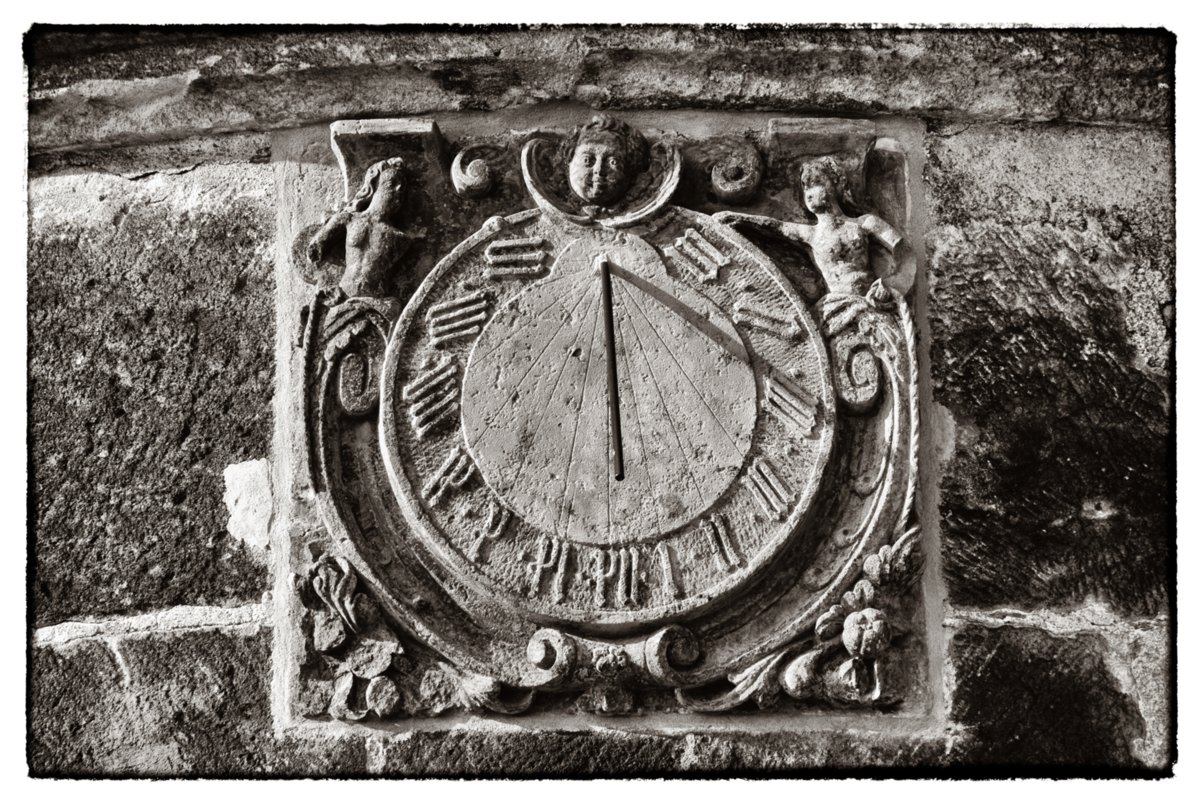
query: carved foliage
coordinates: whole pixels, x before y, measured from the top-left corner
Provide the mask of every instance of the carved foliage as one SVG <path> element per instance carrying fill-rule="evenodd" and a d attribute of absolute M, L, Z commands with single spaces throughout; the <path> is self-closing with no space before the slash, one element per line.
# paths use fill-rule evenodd
<path fill-rule="evenodd" d="M 402 698 L 395 674 L 398 659 L 405 651 L 397 636 L 388 626 L 376 602 L 368 595 L 358 590 L 358 576 L 347 559 L 324 554 L 309 568 L 303 588 L 309 601 L 311 631 L 310 646 L 332 672 L 332 684 L 327 707 L 310 711 L 325 711 L 336 719 L 359 720 L 371 715 L 381 719 L 391 716 L 400 709 Z"/>
<path fill-rule="evenodd" d="M 315 561 L 303 579 L 298 581 L 306 612 L 307 646 L 310 652 L 310 680 L 324 687 L 313 692 L 319 699 L 306 705 L 304 712 L 310 716 L 328 715 L 340 720 L 386 719 L 400 715 L 433 716 L 458 708 L 513 714 L 525 712 L 537 696 L 533 690 L 513 691 L 494 678 L 465 671 L 411 644 L 404 645 L 377 601 L 359 589 L 358 575 L 347 559 L 324 554 Z"/>
<path fill-rule="evenodd" d="M 752 701 L 762 709 L 778 704 L 783 693 L 800 700 L 822 699 L 839 704 L 866 705 L 897 699 L 889 695 L 878 668 L 893 642 L 907 633 L 898 610 L 920 570 L 919 529 L 913 526 L 892 544 L 883 547 L 864 561 L 864 577 L 818 618 L 811 640 L 790 645 L 768 655 L 727 678 L 732 687 L 713 697 L 680 690 L 676 693 L 682 705 L 689 710 L 704 712 L 726 711 Z"/>

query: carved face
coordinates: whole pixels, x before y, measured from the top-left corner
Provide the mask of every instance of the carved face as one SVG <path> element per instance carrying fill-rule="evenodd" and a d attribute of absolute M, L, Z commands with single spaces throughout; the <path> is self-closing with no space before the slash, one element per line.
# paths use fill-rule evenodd
<path fill-rule="evenodd" d="M 592 204 L 606 205 L 621 197 L 628 187 L 632 176 L 625 150 L 615 136 L 597 136 L 581 141 L 576 147 L 569 166 L 569 177 L 571 188 L 579 197 Z"/>
<path fill-rule="evenodd" d="M 831 211 L 836 198 L 834 188 L 826 181 L 818 180 L 804 187 L 804 203 L 813 214 L 819 214 Z"/>
<path fill-rule="evenodd" d="M 377 185 L 378 189 L 390 190 L 392 192 L 397 192 L 403 189 L 403 170 L 397 167 L 387 167 L 381 171 Z"/>

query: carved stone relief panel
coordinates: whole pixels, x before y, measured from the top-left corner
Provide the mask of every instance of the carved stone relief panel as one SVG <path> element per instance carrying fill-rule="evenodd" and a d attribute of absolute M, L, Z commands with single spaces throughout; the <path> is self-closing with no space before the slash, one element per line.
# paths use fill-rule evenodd
<path fill-rule="evenodd" d="M 285 211 L 296 221 L 288 266 L 306 287 L 281 303 L 289 390 L 281 422 L 295 491 L 287 511 L 280 652 L 294 718 L 397 721 L 462 709 L 478 713 L 703 714 L 919 707 L 926 700 L 918 477 L 920 387 L 912 292 L 916 267 L 906 149 L 868 122 L 760 118 L 710 134 L 673 126 L 667 114 L 652 127 L 601 113 L 559 126 L 443 135 L 433 119 L 335 122 L 330 140 L 345 180 L 345 204 L 317 219 L 303 203 Z M 301 176 L 284 196 L 305 196 Z"/>

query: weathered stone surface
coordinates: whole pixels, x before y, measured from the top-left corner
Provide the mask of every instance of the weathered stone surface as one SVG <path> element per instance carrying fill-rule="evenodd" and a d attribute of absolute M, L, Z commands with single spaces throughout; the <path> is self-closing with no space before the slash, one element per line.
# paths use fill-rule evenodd
<path fill-rule="evenodd" d="M 258 133 L 234 133 L 219 135 L 197 136 L 171 141 L 148 142 L 130 146 L 120 146 L 97 150 L 66 150 L 44 153 L 32 153 L 29 160 L 29 174 L 39 176 L 59 172 L 102 172 L 120 175 L 131 180 L 146 179 L 159 172 L 170 175 L 187 173 L 202 165 L 225 165 L 266 164 L 270 159 L 270 135 Z"/>
<path fill-rule="evenodd" d="M 296 738 L 276 739 L 270 717 L 270 634 L 262 630 L 246 634 L 209 631 L 124 638 L 107 643 L 94 638 L 65 646 L 35 646 L 31 666 L 29 766 L 34 776 L 161 775 L 363 774 L 366 767 L 362 739 L 315 743 Z"/>
<path fill-rule="evenodd" d="M 542 28 L 535 33 L 498 28 L 434 32 L 378 28 L 312 34 L 269 30 L 234 37 L 215 29 L 140 29 L 102 32 L 80 27 L 35 27 L 27 37 L 25 49 L 30 74 L 31 150 L 187 136 L 195 132 L 282 128 L 341 118 L 418 114 L 436 110 L 500 109 L 543 101 L 573 101 L 610 108 L 712 107 L 836 113 L 896 113 L 942 118 L 1115 121 L 1170 124 L 1175 36 L 1162 30 L 1134 32 L 1002 30 L 952 31 L 803 29 L 774 27 L 746 30 L 651 26 Z"/>
<path fill-rule="evenodd" d="M 1133 697 L 1126 693 L 1105 662 L 1108 649 L 1102 635 L 1088 633 L 1059 635 L 1033 627 L 1009 627 L 989 628 L 970 626 L 960 629 L 951 640 L 951 663 L 956 680 L 951 711 L 951 720 L 965 727 L 970 735 L 961 740 L 954 758 L 955 762 L 1029 769 L 1048 766 L 1105 768 L 1145 766 L 1134 755 L 1136 743 L 1146 735 L 1146 723 Z"/>
<path fill-rule="evenodd" d="M 275 204 L 267 138 L 260 133 L 339 118 L 480 110 L 503 131 L 597 107 L 644 110 L 678 108 L 918 117 L 932 123 L 915 220 L 925 231 L 926 271 L 916 283 L 927 312 L 935 416 L 925 422 L 949 457 L 939 476 L 943 575 L 949 597 L 948 664 L 934 666 L 931 702 L 890 715 L 800 706 L 777 714 L 594 716 L 540 707 L 519 724 L 474 710 L 442 720 L 391 718 L 354 731 L 326 721 L 272 719 L 272 649 L 261 606 L 218 631 L 188 629 L 189 608 L 122 618 L 129 628 L 56 626 L 83 631 L 72 644 L 35 644 L 30 661 L 28 761 L 36 775 L 610 775 L 914 769 L 961 775 L 1124 769 L 1155 776 L 1173 757 L 1170 600 L 1174 575 L 1173 336 L 1175 245 L 1172 150 L 1174 37 L 1167 32 L 575 28 L 456 30 L 229 31 L 220 29 L 35 29 L 25 44 L 30 79 L 29 466 L 34 498 L 33 624 L 189 603 L 229 603 L 257 597 L 268 584 L 259 559 L 227 532 L 225 468 L 269 456 Z M 358 678 L 367 706 L 401 712 L 402 691 L 375 676 Z M 292 707 L 317 718 L 329 708 L 332 687 L 315 685 Z M 329 158 L 322 129 L 319 146 L 297 154 L 298 172 Z M 263 540 L 258 520 L 232 527 L 249 542 Z M 322 647 L 344 646 L 341 629 L 322 632 Z M 421 272 L 440 254 L 419 253 Z"/>
<path fill-rule="evenodd" d="M 653 733 L 615 729 L 517 731 L 480 727 L 476 730 L 426 732 L 379 742 L 379 772 L 386 775 L 473 776 L 549 776 L 626 777 L 695 773 L 785 773 L 791 770 L 868 770 L 882 765 L 898 769 L 944 765 L 948 748 L 942 736 L 810 730 L 768 733 Z"/>
<path fill-rule="evenodd" d="M 199 166 L 181 175 L 158 171 L 133 180 L 104 172 L 56 173 L 30 181 L 29 351 L 31 487 L 36 499 L 34 613 L 38 625 L 86 615 L 104 615 L 181 603 L 214 603 L 258 597 L 266 587 L 264 571 L 227 532 L 223 472 L 228 464 L 266 456 L 270 434 L 273 346 L 272 251 L 274 235 L 273 182 L 269 165 Z"/>
<path fill-rule="evenodd" d="M 926 176 L 932 224 L 927 236 L 933 398 L 953 416 L 954 450 L 940 486 L 945 572 L 951 602 L 965 606 L 1072 607 L 1093 596 L 1126 613 L 1152 616 L 1166 607 L 1172 559 L 1174 478 L 1170 367 L 1173 330 L 1174 214 L 1171 136 L 1159 131 L 1041 127 L 993 126 L 939 131 L 928 136 Z"/>

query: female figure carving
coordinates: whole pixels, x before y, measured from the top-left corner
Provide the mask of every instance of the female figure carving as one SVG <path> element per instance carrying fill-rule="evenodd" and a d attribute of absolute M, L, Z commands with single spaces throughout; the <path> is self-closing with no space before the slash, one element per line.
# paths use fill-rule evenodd
<path fill-rule="evenodd" d="M 365 173 L 362 186 L 345 208 L 328 219 L 311 239 L 307 249 L 307 257 L 312 264 L 320 265 L 340 250 L 345 251 L 345 268 L 338 285 L 348 297 L 383 297 L 387 292 L 387 278 L 390 270 L 409 247 L 412 239 L 397 227 L 403 196 L 403 159 L 391 158 L 374 163 Z"/>
<path fill-rule="evenodd" d="M 903 272 L 902 263 L 912 258 L 911 251 L 900 232 L 874 213 L 848 217 L 842 207 L 846 177 L 833 157 L 824 156 L 806 164 L 801 173 L 802 198 L 805 205 L 816 217 L 816 223 L 792 223 L 768 217 L 721 211 L 715 218 L 730 225 L 746 224 L 772 231 L 806 246 L 824 278 L 830 294 L 864 296 L 877 278 L 870 262 L 869 247 L 872 238 L 893 253 L 898 272 Z"/>

